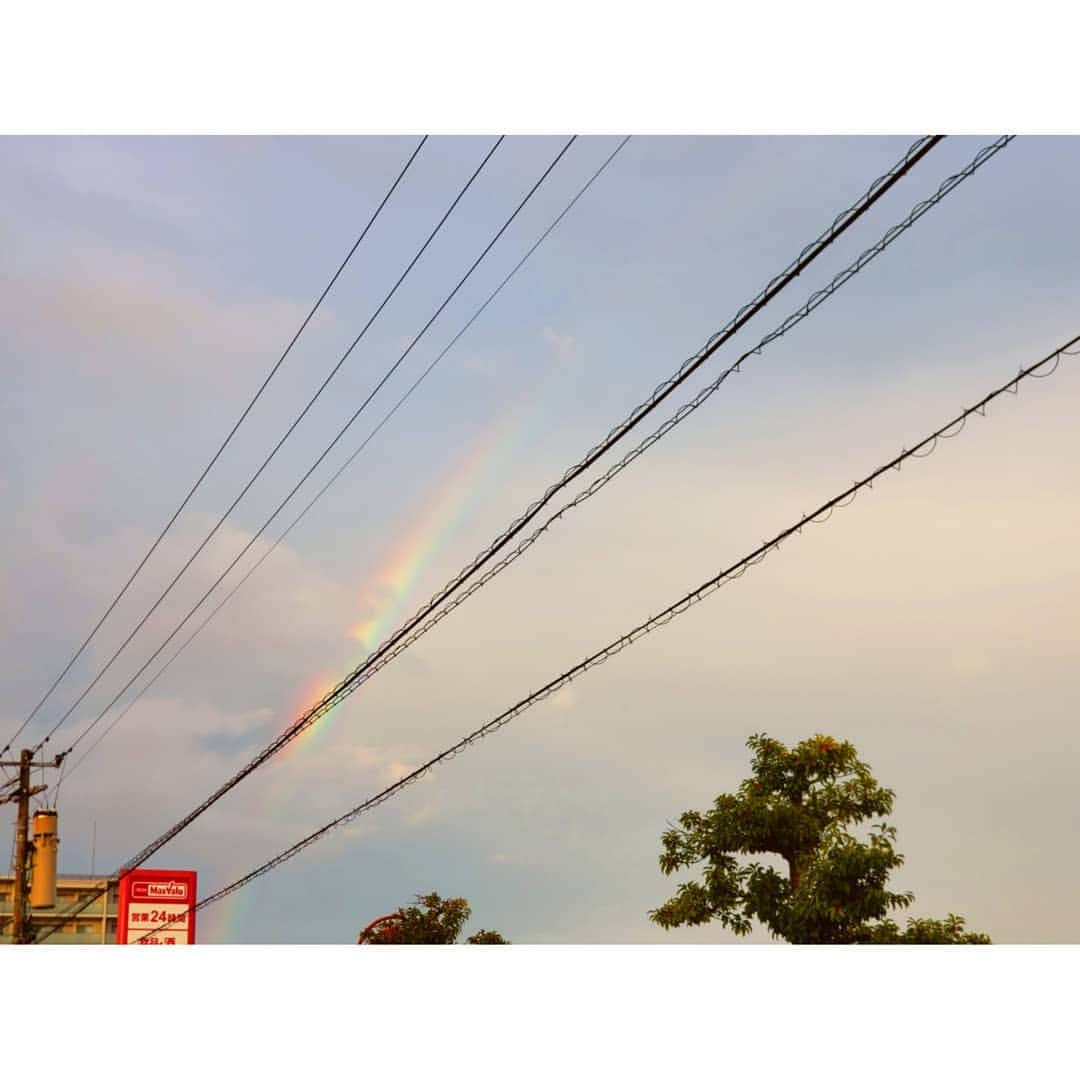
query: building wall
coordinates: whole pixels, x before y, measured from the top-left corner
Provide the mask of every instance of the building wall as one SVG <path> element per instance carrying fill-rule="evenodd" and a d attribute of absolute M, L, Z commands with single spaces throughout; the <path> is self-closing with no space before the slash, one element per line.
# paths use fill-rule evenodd
<path fill-rule="evenodd" d="M 48 937 L 47 944 L 116 944 L 118 885 L 112 880 L 105 895 L 96 899 L 76 917 L 63 917 L 66 911 L 106 885 L 108 879 L 89 875 L 70 875 L 57 878 L 57 902 L 54 909 L 31 910 L 32 924 L 37 931 L 60 924 L 64 927 Z M 0 944 L 11 944 L 14 879 L 12 875 L 0 876 Z"/>

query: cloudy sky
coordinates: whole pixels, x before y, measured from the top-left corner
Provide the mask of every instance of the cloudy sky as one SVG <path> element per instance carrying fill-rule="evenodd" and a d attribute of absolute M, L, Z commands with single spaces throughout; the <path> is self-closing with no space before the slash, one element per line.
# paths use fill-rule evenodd
<path fill-rule="evenodd" d="M 349 942 L 369 920 L 428 890 L 470 898 L 474 921 L 522 942 L 730 941 L 718 927 L 663 932 L 646 915 L 675 889 L 656 864 L 665 822 L 733 788 L 748 772 L 747 735 L 762 730 L 791 742 L 820 731 L 851 740 L 896 796 L 902 887 L 916 891 L 916 916 L 959 912 L 999 942 L 1074 942 L 1077 727 L 1078 369 L 1068 360 L 1052 379 L 1027 384 L 927 460 L 911 464 L 696 608 L 391 801 L 203 915 L 199 937 L 208 942 Z M 98 871 L 117 867 L 209 792 L 451 576 L 900 157 L 912 138 L 635 138 L 335 486 L 60 790 L 62 871 L 88 872 L 95 821 Z M 152 865 L 198 869 L 202 894 L 220 887 L 391 781 L 701 581 L 1077 333 L 1080 140 L 1018 138 L 789 336 L 767 348 L 699 412 L 332 714 L 162 851 Z M 224 437 L 416 144 L 415 137 L 258 139 L 6 138 L 0 145 L 3 493 L 0 735 L 6 740 L 66 663 Z M 169 537 L 27 733 L 38 737 L 61 716 L 194 549 L 354 337 L 490 146 L 491 138 L 432 138 L 316 318 Z M 559 137 L 507 139 L 330 387 L 165 603 L 55 738 L 59 750 L 89 724 L 244 545 L 414 336 L 563 144 Z M 304 491 L 310 496 L 448 342 L 619 141 L 582 137 Z M 991 139 L 949 138 L 695 376 L 680 402 L 777 324 Z M 249 554 L 245 569 L 293 518 L 287 514 Z"/>

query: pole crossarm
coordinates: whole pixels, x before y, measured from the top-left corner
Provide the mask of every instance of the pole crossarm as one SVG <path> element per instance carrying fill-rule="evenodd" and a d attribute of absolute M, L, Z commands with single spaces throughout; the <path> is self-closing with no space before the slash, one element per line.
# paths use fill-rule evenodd
<path fill-rule="evenodd" d="M 24 792 L 22 788 L 12 793 L 0 798 L 0 805 L 17 802 L 24 797 L 32 797 L 47 790 L 48 785 L 38 785 L 30 788 Z"/>

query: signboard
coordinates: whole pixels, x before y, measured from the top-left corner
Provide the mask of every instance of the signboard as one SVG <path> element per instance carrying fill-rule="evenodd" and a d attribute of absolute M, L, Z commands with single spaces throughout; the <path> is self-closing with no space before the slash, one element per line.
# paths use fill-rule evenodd
<path fill-rule="evenodd" d="M 117 944 L 168 945 L 195 944 L 195 913 L 197 873 L 189 870 L 147 870 L 137 869 L 120 878 L 117 932 Z"/>

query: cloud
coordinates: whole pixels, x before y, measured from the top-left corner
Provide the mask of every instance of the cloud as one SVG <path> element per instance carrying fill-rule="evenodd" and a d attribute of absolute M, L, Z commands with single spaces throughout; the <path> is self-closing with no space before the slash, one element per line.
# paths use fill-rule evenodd
<path fill-rule="evenodd" d="M 550 327 L 545 327 L 543 331 L 543 337 L 545 341 L 552 349 L 559 360 L 565 362 L 579 358 L 581 354 L 581 347 L 577 339 L 570 335 L 559 334 Z"/>
<path fill-rule="evenodd" d="M 395 783 L 416 769 L 416 764 L 399 759 L 400 748 L 385 748 L 361 745 L 348 747 L 348 752 L 353 761 L 360 769 L 374 774 L 379 778 L 379 782 L 385 786 Z"/>
<path fill-rule="evenodd" d="M 404 818 L 405 823 L 408 827 L 417 829 L 428 825 L 438 817 L 441 809 L 441 800 L 430 797 L 419 805 L 408 810 Z"/>
<path fill-rule="evenodd" d="M 192 382 L 213 374 L 217 394 L 247 384 L 258 369 L 270 366 L 266 353 L 286 341 L 307 313 L 302 303 L 208 287 L 180 262 L 146 250 L 114 251 L 88 262 L 47 273 L 4 273 L 0 279 L 0 309 L 11 334 L 33 341 L 35 350 L 52 349 L 52 373 L 121 376 L 143 386 L 173 385 L 187 389 Z"/>
<path fill-rule="evenodd" d="M 560 713 L 564 713 L 573 709 L 577 702 L 577 691 L 573 684 L 567 684 L 554 694 L 550 700 L 551 709 L 556 712 Z"/>
<path fill-rule="evenodd" d="M 1076 869 L 1053 854 L 1071 843 L 1076 691 L 1076 380 L 1066 363 L 1055 379 L 1021 392 L 926 461 L 890 475 L 823 527 L 805 530 L 748 574 L 406 791 L 264 879 L 258 906 L 228 933 L 274 940 L 349 940 L 359 923 L 425 888 L 463 896 L 515 940 L 721 940 L 716 927 L 665 935 L 644 914 L 671 891 L 655 864 L 664 822 L 733 788 L 747 773 L 746 735 L 762 729 L 790 741 L 819 729 L 850 738 L 896 794 L 905 879 L 928 915 L 956 909 L 1004 940 L 1072 937 Z M 198 866 L 204 891 L 225 883 L 371 795 L 735 559 L 985 390 L 1073 317 L 1067 276 L 1052 311 L 1042 273 L 1066 273 L 1075 216 L 1057 212 L 1038 244 L 1030 239 L 1030 192 L 987 170 L 963 209 L 1015 227 L 980 231 L 975 262 L 954 230 L 919 232 L 876 265 L 899 267 L 810 319 L 587 505 L 568 516 L 524 557 L 162 851 L 157 865 Z M 210 408 L 182 409 L 183 395 L 245 384 L 266 367 L 265 342 L 287 340 L 299 308 L 213 286 L 215 275 L 189 261 L 190 245 L 155 253 L 118 241 L 71 266 L 59 257 L 5 271 L 12 288 L 0 296 L 13 341 L 41 345 L 10 381 L 14 396 L 30 381 L 41 396 L 11 406 L 9 524 L 3 543 L 7 730 L 20 720 L 88 630 L 176 503 L 161 495 L 190 481 L 190 437 Z M 61 792 L 63 857 L 71 871 L 88 858 L 91 821 L 98 819 L 98 865 L 120 862 L 192 807 L 360 658 L 348 632 L 363 615 L 360 582 L 398 524 L 396 498 L 451 463 L 458 433 L 486 420 L 462 366 L 442 384 L 429 423 L 404 423 L 351 502 L 338 490 L 321 521 L 282 545 Z M 504 325 L 569 363 L 550 394 L 542 441 L 502 451 L 506 484 L 478 492 L 429 568 L 438 586 L 692 348 L 799 246 L 786 227 L 731 245 L 747 233 L 702 166 L 725 163 L 708 139 L 692 142 L 692 172 L 655 145 L 640 152 L 668 162 L 661 175 L 607 173 L 628 221 L 678 183 L 701 188 L 694 205 L 646 235 L 620 229 L 619 252 L 649 267 L 649 275 L 604 274 L 605 288 L 566 292 L 555 307 L 507 289 Z M 57 717 L 203 535 L 234 476 L 218 477 L 185 516 L 46 712 Z M 92 717 L 251 535 L 246 503 L 87 704 Z M 798 171 L 769 170 L 769 195 L 811 236 L 841 191 L 864 189 L 865 153 L 851 170 L 827 166 L 848 157 L 823 144 L 810 190 Z M 578 262 L 603 240 L 583 214 L 581 242 L 565 232 L 567 258 Z M 165 446 L 164 422 L 125 428 L 126 417 L 167 415 L 184 441 Z M 92 424 L 70 426 L 90 390 L 98 395 Z M 997 294 L 979 267 L 995 264 L 1011 287 Z M 782 141 L 749 156 L 783 163 Z M 95 465 L 101 442 L 112 439 L 116 455 Z M 220 198 L 243 198 L 252 176 Z M 27 228 L 50 228 L 39 208 Z"/>

